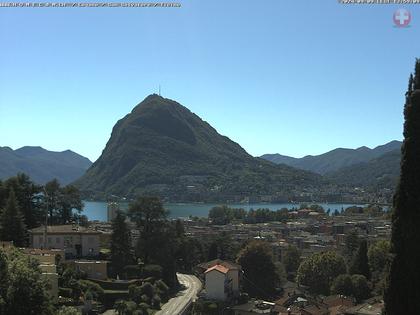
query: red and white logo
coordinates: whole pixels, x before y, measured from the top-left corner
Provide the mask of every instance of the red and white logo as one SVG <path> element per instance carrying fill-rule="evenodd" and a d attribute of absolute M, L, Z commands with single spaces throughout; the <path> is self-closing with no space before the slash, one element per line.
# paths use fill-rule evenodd
<path fill-rule="evenodd" d="M 398 9 L 398 10 L 394 12 L 393 17 L 394 24 L 398 27 L 406 27 L 410 24 L 411 20 L 411 14 L 408 10 L 404 9 Z"/>

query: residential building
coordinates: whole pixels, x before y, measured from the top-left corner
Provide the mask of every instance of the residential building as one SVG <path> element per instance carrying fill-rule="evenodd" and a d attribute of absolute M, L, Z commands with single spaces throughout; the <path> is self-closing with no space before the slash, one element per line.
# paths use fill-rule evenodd
<path fill-rule="evenodd" d="M 45 233 L 45 227 L 41 227 L 35 228 L 29 231 L 31 236 L 30 240 L 32 248 L 63 249 L 66 257 L 96 257 L 99 253 L 99 238 L 101 232 L 74 225 L 56 225 L 56 226 L 47 226 L 46 236 Z"/>
<path fill-rule="evenodd" d="M 206 298 L 209 299 L 223 301 L 225 301 L 233 298 L 239 296 L 240 291 L 239 288 L 239 284 L 241 267 L 236 264 L 217 259 L 206 263 L 199 265 L 199 268 L 208 268 L 204 271 Z"/>

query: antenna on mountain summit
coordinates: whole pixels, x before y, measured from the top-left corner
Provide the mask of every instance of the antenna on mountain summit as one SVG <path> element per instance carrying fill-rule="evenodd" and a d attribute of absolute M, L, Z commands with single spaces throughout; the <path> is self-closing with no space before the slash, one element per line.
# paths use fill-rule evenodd
<path fill-rule="evenodd" d="M 161 86 L 159 84 L 159 96 L 161 96 Z"/>

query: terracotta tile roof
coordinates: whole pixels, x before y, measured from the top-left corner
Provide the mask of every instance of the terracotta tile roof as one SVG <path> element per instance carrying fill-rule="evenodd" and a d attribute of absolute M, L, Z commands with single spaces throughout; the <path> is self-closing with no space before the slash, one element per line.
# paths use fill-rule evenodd
<path fill-rule="evenodd" d="M 209 268 L 204 272 L 207 273 L 214 270 L 218 271 L 225 274 L 229 271 L 229 268 L 226 267 L 222 265 L 217 264 L 217 265 L 214 266 Z"/>
<path fill-rule="evenodd" d="M 197 266 L 199 267 L 206 270 L 211 267 L 212 267 L 216 265 L 220 265 L 224 266 L 229 269 L 234 269 L 238 270 L 241 269 L 241 266 L 232 262 L 226 261 L 219 259 L 215 259 L 208 262 L 200 264 Z"/>

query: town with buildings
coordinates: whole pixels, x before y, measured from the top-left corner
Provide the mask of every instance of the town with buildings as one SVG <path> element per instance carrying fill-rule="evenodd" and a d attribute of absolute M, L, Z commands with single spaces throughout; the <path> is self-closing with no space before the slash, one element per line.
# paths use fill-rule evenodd
<path fill-rule="evenodd" d="M 414 7 L 420 0 L 341 0 L 337 1 L 285 0 L 246 1 L 194 0 L 144 2 L 0 2 L 0 315 L 420 315 L 420 93 L 419 24 Z"/>
<path fill-rule="evenodd" d="M 185 274 L 179 270 L 178 279 L 188 275 L 192 278 L 181 283 L 181 299 L 171 298 L 147 314 L 163 314 L 164 307 L 169 307 L 170 314 L 220 314 L 243 315 L 253 314 L 292 315 L 364 315 L 381 314 L 383 301 L 379 293 L 375 296 L 373 290 L 362 300 L 350 295 L 331 293 L 330 295 L 314 294 L 309 287 L 296 282 L 298 269 L 285 270 L 274 294 L 263 299 L 258 293 L 253 298 L 244 289 L 244 282 L 257 275 L 248 275 L 230 253 L 225 252 L 223 239 L 228 239 L 231 247 L 242 248 L 251 242 L 264 243 L 270 250 L 269 255 L 274 263 L 285 264 L 291 247 L 299 254 L 297 258 L 299 264 L 317 253 L 333 252 L 345 257 L 351 235 L 357 235 L 357 242 L 365 241 L 369 247 L 380 242 L 389 242 L 391 231 L 391 224 L 387 214 L 379 207 L 370 206 L 374 211 L 361 207 L 346 209 L 341 213 L 330 214 L 316 206 L 307 207 L 303 206 L 299 209 L 286 212 L 287 218 L 280 221 L 256 223 L 244 223 L 240 220 L 235 219 L 225 224 L 214 224 L 211 218 L 189 218 L 182 220 L 186 238 L 204 243 L 221 242 L 216 258 L 196 264 Z M 134 314 L 127 310 L 118 309 L 118 301 L 132 298 L 130 285 L 143 286 L 145 279 L 136 279 L 126 274 L 120 278 L 109 273 L 111 241 L 113 230 L 113 223 L 119 212 L 118 202 L 109 202 L 108 207 L 108 222 L 90 222 L 88 227 L 77 224 L 54 225 L 42 226 L 29 230 L 30 246 L 20 249 L 22 253 L 37 260 L 43 277 L 49 282 L 49 294 L 56 305 L 73 305 L 83 314 Z M 86 299 L 86 292 L 79 291 L 80 296 L 76 297 L 68 291 L 76 290 L 65 287 L 63 266 L 83 275 L 84 281 L 99 289 L 101 297 L 97 296 Z M 141 231 L 127 218 L 126 223 L 132 237 L 131 241 L 133 248 L 138 241 Z M 2 241 L 1 247 L 6 250 L 12 248 L 14 243 Z M 373 278 L 369 285 L 373 287 Z M 178 303 L 173 309 L 172 303 Z"/>

